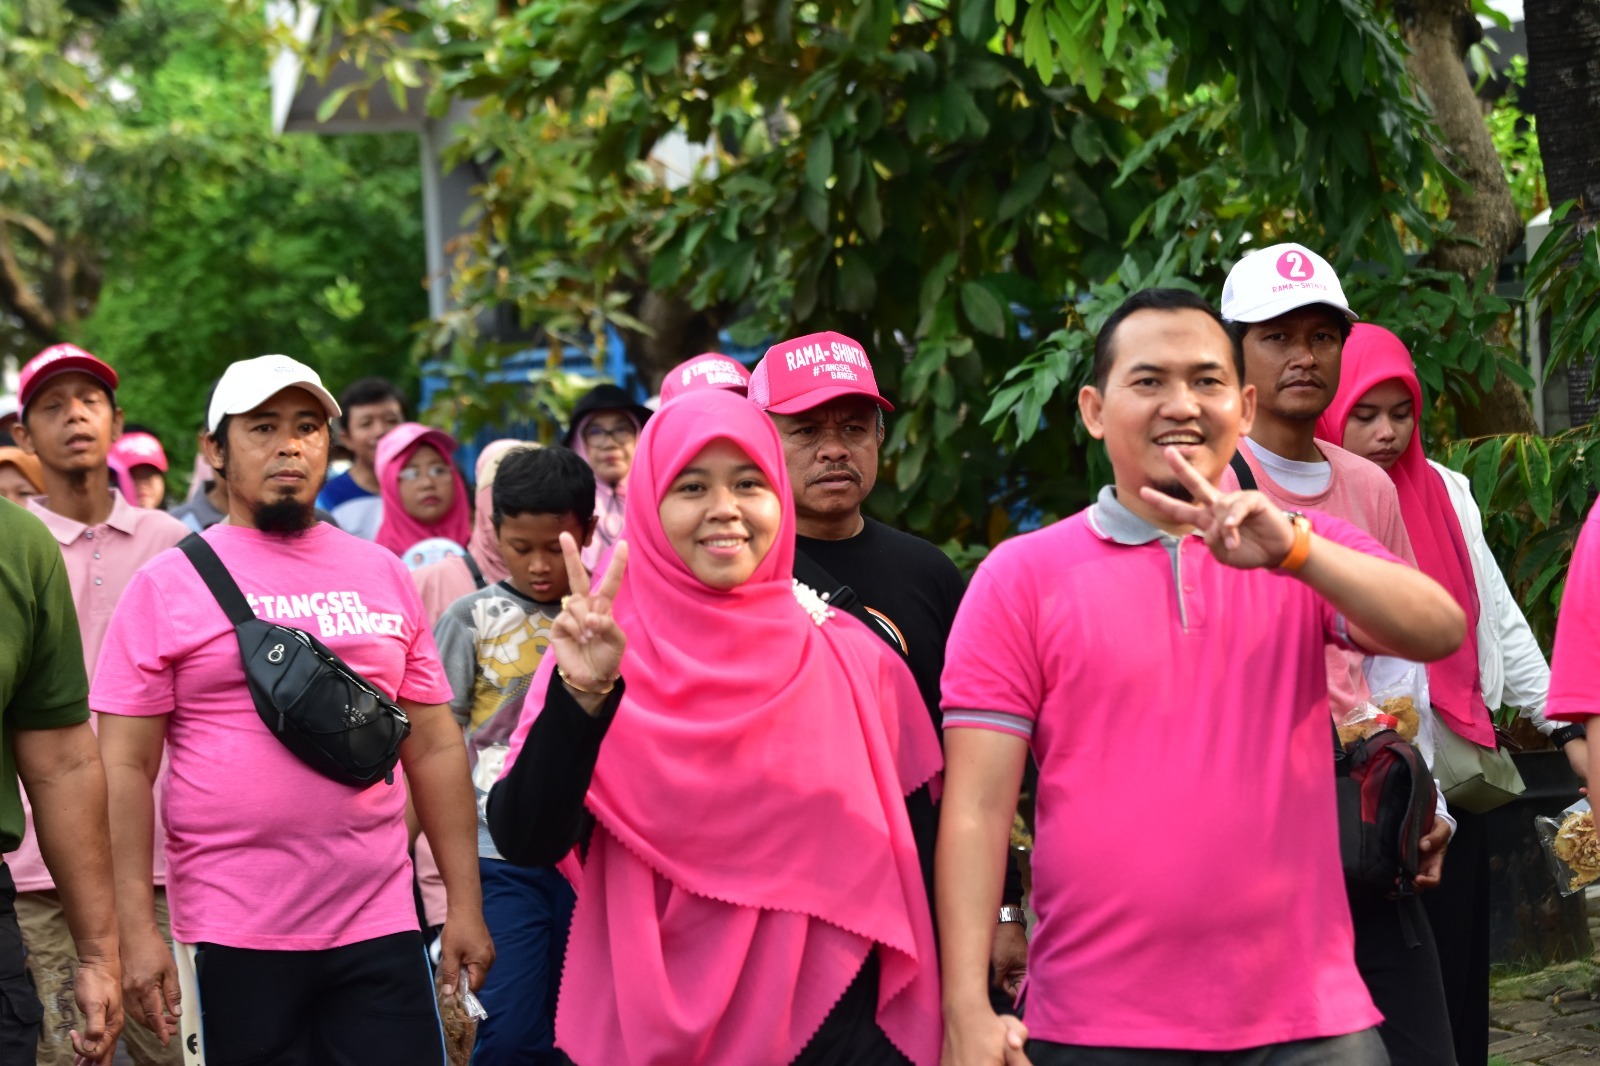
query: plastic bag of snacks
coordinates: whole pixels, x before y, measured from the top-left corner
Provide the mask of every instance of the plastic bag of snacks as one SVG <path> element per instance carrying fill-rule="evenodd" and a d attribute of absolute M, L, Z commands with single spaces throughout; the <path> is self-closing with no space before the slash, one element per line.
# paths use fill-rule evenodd
<path fill-rule="evenodd" d="M 468 1066 L 471 1060 L 476 1041 L 479 1022 L 488 1016 L 480 1001 L 463 985 L 456 995 L 445 996 L 442 991 L 437 992 L 439 1012 L 443 1025 L 450 1066 Z"/>
<path fill-rule="evenodd" d="M 1552 871 L 1562 896 L 1570 896 L 1600 879 L 1600 838 L 1596 834 L 1594 815 L 1586 798 L 1565 809 L 1560 818 L 1541 816 L 1535 819 L 1536 830 L 1543 845 Z"/>

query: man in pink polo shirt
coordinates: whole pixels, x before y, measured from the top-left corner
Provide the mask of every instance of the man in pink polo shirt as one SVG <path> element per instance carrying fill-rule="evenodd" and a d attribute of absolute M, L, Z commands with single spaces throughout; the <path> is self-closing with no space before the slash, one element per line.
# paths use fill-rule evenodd
<path fill-rule="evenodd" d="M 405 815 L 407 787 L 446 884 L 448 911 L 441 939 L 440 992 L 454 994 L 458 980 L 479 986 L 494 954 L 481 914 L 475 806 L 462 737 L 446 704 L 452 694 L 409 572 L 391 552 L 315 520 L 314 502 L 327 470 L 330 419 L 340 410 L 312 369 L 275 354 L 230 365 L 215 390 L 208 413 L 207 461 L 228 483 L 228 519 L 202 533 L 259 617 L 310 633 L 405 710 L 412 728 L 400 751 L 405 782 L 356 788 L 324 776 L 296 757 L 262 722 L 249 691 L 234 627 L 183 551 L 165 551 L 134 576 L 112 620 L 89 701 L 101 715 L 101 739 L 110 796 L 126 1008 L 164 1036 L 177 1018 L 203 1017 L 206 1060 L 210 1065 L 331 1062 L 442 1066 L 444 1045 L 413 899 Z M 149 887 L 152 790 L 164 750 L 171 753 L 165 803 L 172 934 L 197 974 L 199 1003 L 181 1003 L 174 961 L 157 932 Z"/>
<path fill-rule="evenodd" d="M 113 368 L 83 349 L 65 343 L 43 350 L 22 368 L 19 386 L 21 417 L 13 432 L 18 444 L 40 460 L 46 492 L 28 503 L 60 545 L 77 612 L 87 675 L 93 681 L 100 648 L 116 604 L 134 573 L 149 559 L 179 542 L 188 532 L 182 523 L 163 512 L 133 505 L 114 484 L 108 458 L 121 434 L 123 417 L 114 400 L 118 379 Z M 45 1006 L 38 1059 L 41 1066 L 73 1066 L 72 1030 L 81 1025 L 71 993 L 77 961 L 61 898 L 40 854 L 28 806 L 29 830 L 17 852 L 9 859 L 18 887 L 17 911 L 29 953 L 29 966 Z M 178 1048 L 164 1048 L 154 1034 L 137 1024 L 125 1029 L 125 1040 L 138 1066 L 181 1063 Z M 166 937 L 165 870 L 157 851 L 152 873 L 159 925 Z"/>
<path fill-rule="evenodd" d="M 1096 338 L 1095 384 L 1080 391 L 1079 406 L 1090 434 L 1105 441 L 1116 479 L 1084 513 L 1001 544 L 979 567 L 958 614 L 942 679 L 947 770 L 936 865 L 948 1066 L 1247 1062 L 1362 1066 L 1387 1062 L 1375 1025 L 1381 1020 L 1355 968 L 1337 839 L 1323 647 L 1332 642 L 1430 661 L 1461 642 L 1466 620 L 1447 592 L 1348 524 L 1325 515 L 1289 516 L 1258 492 L 1221 493 L 1216 487 L 1255 410 L 1255 389 L 1241 386 L 1242 356 L 1214 309 L 1189 292 L 1151 289 L 1128 298 Z M 991 1011 L 979 976 L 992 930 L 1000 861 L 1029 745 L 1039 765 L 1033 904 L 1041 919 L 1031 945 L 1026 1027 Z"/>
<path fill-rule="evenodd" d="M 1331 404 L 1339 386 L 1343 345 L 1354 319 L 1336 272 L 1324 258 L 1302 245 L 1290 243 L 1268 247 L 1240 259 L 1226 278 L 1220 312 L 1243 347 L 1246 382 L 1257 389 L 1257 413 L 1248 437 L 1241 440 L 1237 459 L 1247 463 L 1256 488 L 1286 510 L 1318 510 L 1352 523 L 1412 567 L 1416 564 L 1393 481 L 1376 465 L 1316 436 L 1316 421 Z M 1436 942 L 1426 915 L 1416 897 L 1394 902 L 1354 890 L 1351 897 L 1358 965 L 1385 1020 L 1380 1031 L 1394 1066 L 1454 1066 L 1455 1058 L 1441 958 L 1452 946 Z M 1338 718 L 1369 695 L 1367 671 L 1375 677 L 1411 665 L 1382 657 L 1369 661 L 1359 651 L 1328 647 L 1329 705 Z M 1443 857 L 1456 826 L 1441 795 L 1428 849 Z"/>

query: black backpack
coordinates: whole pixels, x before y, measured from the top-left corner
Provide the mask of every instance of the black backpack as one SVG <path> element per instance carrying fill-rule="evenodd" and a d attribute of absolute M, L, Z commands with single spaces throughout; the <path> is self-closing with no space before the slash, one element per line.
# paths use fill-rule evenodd
<path fill-rule="evenodd" d="M 214 550 L 199 534 L 191 534 L 179 544 L 235 627 L 249 690 L 259 717 L 273 735 L 308 766 L 331 779 L 363 790 L 381 779 L 391 785 L 400 747 L 411 728 L 403 710 L 308 632 L 258 619 Z"/>
<path fill-rule="evenodd" d="M 1422 859 L 1420 841 L 1433 827 L 1435 819 L 1435 785 L 1422 753 L 1392 730 L 1386 729 L 1342 747 L 1336 743 L 1335 766 L 1341 859 L 1348 884 L 1392 900 L 1415 894 L 1415 879 Z"/>

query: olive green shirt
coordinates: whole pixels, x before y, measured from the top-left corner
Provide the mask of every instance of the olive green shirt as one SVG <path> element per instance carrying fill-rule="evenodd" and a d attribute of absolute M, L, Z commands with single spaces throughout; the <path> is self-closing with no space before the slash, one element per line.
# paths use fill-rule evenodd
<path fill-rule="evenodd" d="M 71 590 L 59 545 L 41 521 L 24 509 L 0 497 L 0 853 L 14 850 L 22 840 L 24 821 L 14 747 L 14 731 L 65 727 L 88 721 L 89 712 L 81 638 Z"/>

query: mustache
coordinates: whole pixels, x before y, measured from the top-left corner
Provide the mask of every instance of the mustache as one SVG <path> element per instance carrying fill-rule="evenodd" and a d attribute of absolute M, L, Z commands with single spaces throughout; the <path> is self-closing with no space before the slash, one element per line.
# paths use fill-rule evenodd
<path fill-rule="evenodd" d="M 1315 373 L 1299 375 L 1289 380 L 1280 382 L 1279 389 L 1301 384 L 1312 384 L 1320 388 L 1326 388 L 1326 383 L 1324 379 Z"/>
<path fill-rule="evenodd" d="M 831 464 L 823 470 L 814 475 L 807 478 L 806 485 L 813 485 L 826 478 L 841 474 L 846 476 L 856 484 L 860 484 L 862 480 L 862 474 L 847 462 L 840 464 Z"/>

